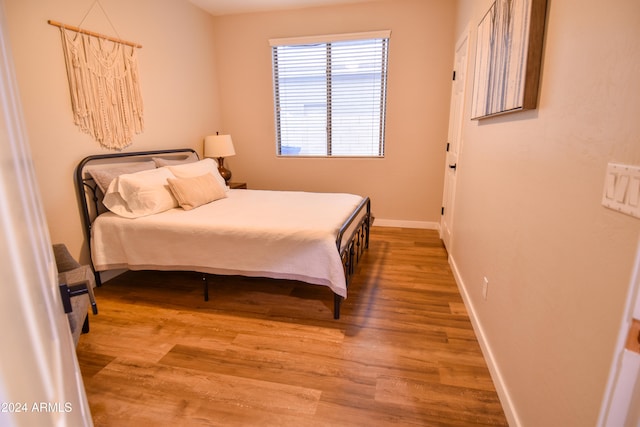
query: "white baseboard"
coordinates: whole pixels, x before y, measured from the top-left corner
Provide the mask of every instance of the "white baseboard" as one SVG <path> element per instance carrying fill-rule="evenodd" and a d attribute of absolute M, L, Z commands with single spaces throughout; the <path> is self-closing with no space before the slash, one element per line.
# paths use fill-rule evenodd
<path fill-rule="evenodd" d="M 397 220 L 384 219 L 375 217 L 373 226 L 390 227 L 408 228 L 423 229 L 427 229 L 440 230 L 440 223 L 435 222 L 421 221 Z"/>
<path fill-rule="evenodd" d="M 499 367 L 495 359 L 489 343 L 487 340 L 484 330 L 479 320 L 474 306 L 467 292 L 467 288 L 462 279 L 454 259 L 450 254 L 449 262 L 456 282 L 465 305 L 469 314 L 470 320 L 487 364 L 499 398 L 507 419 L 509 426 L 516 427 L 521 425 L 520 421 L 505 383 Z"/>

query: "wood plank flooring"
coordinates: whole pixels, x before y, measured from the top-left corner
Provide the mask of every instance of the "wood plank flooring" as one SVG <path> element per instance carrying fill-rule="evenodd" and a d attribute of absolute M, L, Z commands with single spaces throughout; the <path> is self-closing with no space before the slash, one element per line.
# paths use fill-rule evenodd
<path fill-rule="evenodd" d="M 210 301 L 203 300 L 201 275 L 190 272 L 129 272 L 110 281 L 95 291 L 100 313 L 90 318 L 91 332 L 80 337 L 77 353 L 95 426 L 401 426 L 443 426 L 508 425 L 447 261 L 447 254 L 435 231 L 373 227 L 370 246 L 353 280 L 339 320 L 332 319 L 333 297 L 328 288 L 296 282 L 236 277 L 216 277 L 211 280 Z"/>

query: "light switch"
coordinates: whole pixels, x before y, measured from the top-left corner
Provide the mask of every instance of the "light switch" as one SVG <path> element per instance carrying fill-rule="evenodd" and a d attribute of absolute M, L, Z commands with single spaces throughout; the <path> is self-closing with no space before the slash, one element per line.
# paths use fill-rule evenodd
<path fill-rule="evenodd" d="M 636 166 L 613 163 L 608 163 L 602 198 L 602 204 L 606 207 L 628 215 L 640 218 L 640 166 Z"/>
<path fill-rule="evenodd" d="M 628 186 L 629 176 L 624 174 L 618 174 L 615 185 L 614 199 L 616 202 L 624 204 L 626 191 Z"/>
<path fill-rule="evenodd" d="M 638 207 L 640 196 L 640 178 L 633 177 L 631 180 L 628 191 L 629 195 L 628 204 L 633 207 Z"/>
<path fill-rule="evenodd" d="M 615 188 L 616 174 L 614 173 L 607 173 L 605 185 L 605 197 L 608 199 L 613 199 L 615 194 Z"/>

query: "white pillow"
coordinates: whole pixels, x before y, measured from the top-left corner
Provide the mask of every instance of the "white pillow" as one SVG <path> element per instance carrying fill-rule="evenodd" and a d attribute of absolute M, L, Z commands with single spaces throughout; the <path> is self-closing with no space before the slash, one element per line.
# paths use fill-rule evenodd
<path fill-rule="evenodd" d="M 211 157 L 197 162 L 179 165 L 173 165 L 167 166 L 173 175 L 178 178 L 189 178 L 203 175 L 208 172 L 212 174 L 225 189 L 225 192 L 229 190 L 225 180 L 220 174 L 218 170 L 217 163 Z"/>
<path fill-rule="evenodd" d="M 178 158 L 179 159 L 171 158 L 152 157 L 152 159 L 155 163 L 156 167 L 162 167 L 166 166 L 183 164 L 195 162 L 199 160 L 198 156 L 194 153 L 189 153 L 186 157 Z"/>
<path fill-rule="evenodd" d="M 178 203 L 171 193 L 168 184 L 168 178 L 175 178 L 167 168 L 165 167 L 134 173 L 121 175 L 112 181 L 102 203 L 111 211 L 121 216 L 129 218 L 135 218 L 165 211 L 177 207 Z"/>
<path fill-rule="evenodd" d="M 110 166 L 88 168 L 88 172 L 94 180 L 102 192 L 105 195 L 111 182 L 120 175 L 125 174 L 129 174 L 139 172 L 145 170 L 156 169 L 156 164 L 152 161 L 145 161 L 143 162 L 138 162 L 127 164 L 123 163 Z"/>

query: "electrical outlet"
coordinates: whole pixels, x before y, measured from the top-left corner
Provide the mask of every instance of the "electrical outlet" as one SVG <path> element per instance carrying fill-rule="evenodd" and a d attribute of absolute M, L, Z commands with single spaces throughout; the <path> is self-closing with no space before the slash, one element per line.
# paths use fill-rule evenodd
<path fill-rule="evenodd" d="M 488 289 L 489 282 L 487 277 L 485 277 L 483 278 L 482 295 L 484 300 L 486 300 L 487 299 Z"/>

